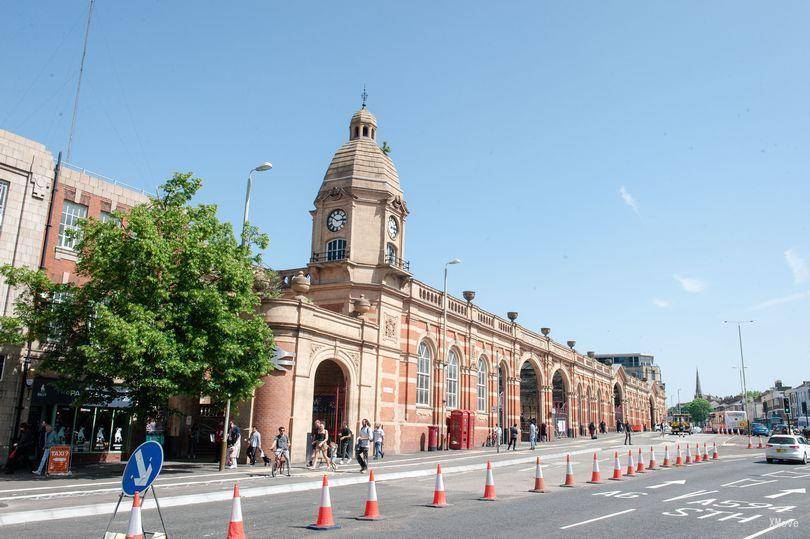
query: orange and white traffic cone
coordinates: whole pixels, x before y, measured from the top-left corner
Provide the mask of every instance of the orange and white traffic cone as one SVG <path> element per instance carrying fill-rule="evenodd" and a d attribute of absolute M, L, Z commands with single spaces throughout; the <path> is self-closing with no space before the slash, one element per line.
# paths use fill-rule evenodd
<path fill-rule="evenodd" d="M 654 470 L 657 466 L 656 456 L 655 454 L 654 447 L 651 446 L 650 451 L 650 459 L 648 467 L 648 470 Z"/>
<path fill-rule="evenodd" d="M 335 524 L 332 512 L 331 501 L 328 482 L 328 478 L 325 473 L 323 477 L 321 498 L 317 520 L 317 522 L 308 526 L 309 529 L 318 530 L 339 529 L 341 525 Z"/>
<path fill-rule="evenodd" d="M 716 442 L 714 444 L 713 450 L 713 454 L 712 459 L 714 460 L 718 460 L 719 458 Z"/>
<path fill-rule="evenodd" d="M 665 446 L 665 453 L 663 462 L 661 466 L 661 467 L 665 468 L 669 468 L 671 466 L 670 462 L 669 445 Z"/>
<path fill-rule="evenodd" d="M 614 452 L 614 463 L 613 476 L 609 479 L 618 481 L 622 479 L 622 469 L 620 461 L 617 452 Z"/>
<path fill-rule="evenodd" d="M 141 503 L 139 494 L 136 490 L 134 497 L 126 537 L 126 539 L 144 539 L 141 516 Z"/>
<path fill-rule="evenodd" d="M 638 459 L 636 471 L 638 473 L 645 473 L 645 467 L 643 461 L 643 457 L 642 450 L 643 449 L 639 448 L 638 455 Z"/>
<path fill-rule="evenodd" d="M 245 535 L 241 507 L 241 500 L 237 482 L 234 486 L 231 515 L 227 535 L 227 539 L 245 539 Z"/>
<path fill-rule="evenodd" d="M 758 444 L 757 448 L 760 449 L 764 448 L 763 447 L 762 443 L 761 436 L 758 436 Z"/>
<path fill-rule="evenodd" d="M 693 463 L 693 460 L 691 452 L 691 447 L 688 443 L 687 445 L 687 449 L 686 456 L 684 463 L 688 465 Z"/>
<path fill-rule="evenodd" d="M 749 434 L 748 441 L 747 449 L 753 449 L 752 440 L 751 436 Z"/>
<path fill-rule="evenodd" d="M 365 507 L 365 513 L 361 516 L 357 517 L 358 520 L 376 520 L 381 518 L 379 511 L 378 501 L 375 481 L 373 469 L 369 473 L 368 492 Z"/>
<path fill-rule="evenodd" d="M 624 476 L 636 476 L 635 468 L 635 464 L 633 458 L 632 450 L 628 450 L 627 470 Z"/>
<path fill-rule="evenodd" d="M 599 484 L 603 483 L 599 466 L 597 455 L 597 453 L 594 453 L 593 460 L 592 474 L 591 478 L 587 483 L 595 484 Z"/>
<path fill-rule="evenodd" d="M 693 462 L 698 463 L 702 462 L 700 445 L 701 444 L 697 443 L 696 444 L 695 456 Z"/>
<path fill-rule="evenodd" d="M 702 454 L 702 458 L 703 462 L 705 462 L 709 461 L 709 455 L 707 449 L 707 444 L 705 443 L 704 442 Z"/>
<path fill-rule="evenodd" d="M 541 457 L 537 457 L 536 460 L 535 479 L 534 488 L 529 492 L 539 493 L 543 493 L 547 492 L 545 485 L 540 458 Z"/>
<path fill-rule="evenodd" d="M 478 500 L 487 501 L 495 501 L 496 499 L 494 480 L 491 462 L 487 461 L 486 475 L 485 482 L 485 487 L 483 496 Z"/>
<path fill-rule="evenodd" d="M 677 454 L 675 466 L 680 467 L 684 465 L 684 462 L 681 449 L 679 444 L 676 444 L 676 448 Z"/>
<path fill-rule="evenodd" d="M 573 468 L 572 464 L 570 460 L 570 455 L 567 455 L 566 458 L 567 465 L 566 470 L 565 482 L 559 486 L 564 487 L 574 487 L 575 485 L 574 477 L 573 472 Z"/>
<path fill-rule="evenodd" d="M 436 475 L 433 502 L 427 506 L 441 509 L 448 506 L 446 499 L 442 474 L 441 469 L 441 465 L 437 463 L 437 471 Z"/>

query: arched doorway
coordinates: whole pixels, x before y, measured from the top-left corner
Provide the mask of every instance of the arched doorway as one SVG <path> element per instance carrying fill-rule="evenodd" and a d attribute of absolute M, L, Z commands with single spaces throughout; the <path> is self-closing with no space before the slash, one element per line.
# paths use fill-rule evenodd
<path fill-rule="evenodd" d="M 529 435 L 529 425 L 533 418 L 538 426 L 541 422 L 541 405 L 539 395 L 539 383 L 537 373 L 531 362 L 527 361 L 522 366 L 520 372 L 520 401 L 521 405 L 520 426 L 523 440 L 527 442 Z"/>
<path fill-rule="evenodd" d="M 603 420 L 603 405 L 601 387 L 597 391 L 596 404 L 597 402 L 597 422 L 601 424 Z"/>
<path fill-rule="evenodd" d="M 553 376 L 552 381 L 552 422 L 557 436 L 568 436 L 570 425 L 569 420 L 568 391 L 565 380 L 561 372 L 558 369 Z"/>
<path fill-rule="evenodd" d="M 614 410 L 615 424 L 618 430 L 618 425 L 623 424 L 624 420 L 623 397 L 622 388 L 617 382 L 614 386 L 613 397 Z"/>
<path fill-rule="evenodd" d="M 587 415 L 587 419 L 588 423 L 596 421 L 593 414 L 592 403 L 592 397 L 591 388 L 589 385 L 587 388 L 586 395 Z"/>
<path fill-rule="evenodd" d="M 651 431 L 653 429 L 656 423 L 655 408 L 654 401 L 652 396 L 650 396 L 649 401 L 650 424 Z"/>
<path fill-rule="evenodd" d="M 507 376 L 507 368 L 505 363 L 501 362 L 498 371 L 498 412 L 499 422 L 502 432 L 502 443 L 507 443 L 507 437 L 508 427 L 507 420 L 506 400 L 507 396 L 506 390 Z"/>
<path fill-rule="evenodd" d="M 346 419 L 347 382 L 342 369 L 334 360 L 325 360 L 317 366 L 314 379 L 312 418 L 313 426 L 315 421 L 319 419 L 324 422 L 330 435 L 330 439 L 336 439 L 339 430 Z"/>

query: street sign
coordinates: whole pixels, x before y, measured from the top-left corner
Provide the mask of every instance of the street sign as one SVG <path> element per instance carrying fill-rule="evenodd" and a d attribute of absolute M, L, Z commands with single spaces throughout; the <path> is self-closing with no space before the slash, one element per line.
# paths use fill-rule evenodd
<path fill-rule="evenodd" d="M 125 495 L 134 496 L 136 491 L 141 493 L 150 487 L 161 471 L 164 458 L 163 449 L 161 445 L 154 441 L 147 441 L 139 446 L 132 454 L 128 461 L 123 473 L 122 482 L 122 490 Z"/>
<path fill-rule="evenodd" d="M 69 475 L 70 471 L 71 449 L 69 445 L 55 445 L 50 448 L 47 469 L 47 475 Z"/>

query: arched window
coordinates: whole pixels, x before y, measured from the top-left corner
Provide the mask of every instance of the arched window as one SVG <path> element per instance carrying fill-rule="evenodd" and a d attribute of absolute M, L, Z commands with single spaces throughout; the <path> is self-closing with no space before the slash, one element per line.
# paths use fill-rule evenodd
<path fill-rule="evenodd" d="M 397 260 L 397 250 L 394 244 L 390 242 L 386 244 L 386 263 L 395 264 Z"/>
<path fill-rule="evenodd" d="M 480 412 L 486 412 L 487 408 L 486 401 L 487 392 L 486 390 L 487 368 L 486 363 L 483 357 L 480 357 L 478 363 L 477 388 L 477 410 Z"/>
<path fill-rule="evenodd" d="M 458 407 L 458 359 L 455 350 L 451 350 L 448 355 L 446 380 L 447 384 L 446 392 L 447 406 L 450 410 Z"/>
<path fill-rule="evenodd" d="M 363 135 L 364 137 L 368 137 L 368 126 L 363 126 L 363 131 L 362 129 Z"/>
<path fill-rule="evenodd" d="M 327 243 L 327 260 L 330 261 L 338 260 L 342 260 L 346 258 L 346 239 L 333 239 Z"/>
<path fill-rule="evenodd" d="M 430 384 L 431 374 L 432 352 L 428 344 L 423 340 L 419 345 L 418 349 L 417 368 L 417 404 L 430 405 Z"/>
<path fill-rule="evenodd" d="M 359 127 L 356 126 L 354 129 L 354 138 L 358 138 L 359 136 Z"/>

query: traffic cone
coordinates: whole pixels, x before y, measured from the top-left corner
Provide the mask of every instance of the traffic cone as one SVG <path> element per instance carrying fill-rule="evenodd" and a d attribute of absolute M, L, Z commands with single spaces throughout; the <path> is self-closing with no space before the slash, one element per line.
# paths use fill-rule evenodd
<path fill-rule="evenodd" d="M 143 533 L 141 515 L 141 503 L 138 491 L 136 491 L 134 497 L 126 537 L 126 539 L 143 539 Z"/>
<path fill-rule="evenodd" d="M 665 446 L 665 453 L 663 462 L 661 466 L 661 467 L 666 468 L 667 468 L 671 467 L 670 460 L 669 447 L 667 446 L 669 445 Z"/>
<path fill-rule="evenodd" d="M 539 493 L 543 493 L 547 492 L 545 485 L 541 464 L 540 457 L 536 457 L 536 462 L 535 479 L 534 488 L 529 492 Z"/>
<path fill-rule="evenodd" d="M 341 528 L 334 521 L 332 513 L 331 501 L 328 482 L 328 478 L 325 473 L 323 477 L 321 498 L 317 521 L 317 522 L 308 526 L 309 529 L 318 530 L 327 530 Z"/>
<path fill-rule="evenodd" d="M 241 507 L 241 500 L 239 492 L 238 483 L 234 485 L 231 516 L 227 534 L 227 539 L 245 539 L 244 528 Z"/>
<path fill-rule="evenodd" d="M 650 462 L 649 460 L 648 470 L 654 470 L 657 466 L 657 464 L 655 452 L 653 447 L 651 445 Z"/>
<path fill-rule="evenodd" d="M 597 455 L 597 453 L 594 453 L 593 460 L 592 474 L 591 478 L 587 483 L 595 484 L 599 484 L 603 483 L 601 476 Z"/>
<path fill-rule="evenodd" d="M 496 499 L 494 480 L 491 462 L 487 461 L 486 475 L 485 484 L 484 495 L 478 500 L 487 501 L 495 501 Z"/>
<path fill-rule="evenodd" d="M 567 455 L 566 458 L 567 465 L 566 470 L 565 482 L 559 486 L 564 487 L 574 487 L 575 485 L 573 473 L 573 468 L 572 464 L 570 460 L 570 455 Z"/>
<path fill-rule="evenodd" d="M 677 455 L 676 460 L 675 467 L 680 467 L 684 465 L 682 454 L 679 444 L 676 444 Z"/>
<path fill-rule="evenodd" d="M 627 470 L 625 474 L 627 476 L 635 476 L 636 474 L 635 470 L 635 466 L 633 458 L 632 450 L 628 450 Z"/>
<path fill-rule="evenodd" d="M 645 467 L 643 463 L 643 457 L 642 450 L 643 449 L 639 448 L 638 455 L 638 459 L 636 471 L 638 473 L 646 473 L 645 471 Z"/>
<path fill-rule="evenodd" d="M 747 449 L 753 449 L 752 440 L 751 436 L 749 434 L 748 441 Z"/>
<path fill-rule="evenodd" d="M 696 442 L 696 447 L 695 456 L 693 460 L 694 463 L 699 463 L 702 461 L 701 456 L 700 444 Z"/>
<path fill-rule="evenodd" d="M 709 455 L 707 449 L 707 445 L 705 442 L 703 446 L 702 456 L 702 460 L 703 462 L 707 462 L 709 459 Z"/>
<path fill-rule="evenodd" d="M 758 444 L 757 448 L 760 449 L 764 448 L 763 447 L 762 443 L 761 436 L 758 436 Z"/>
<path fill-rule="evenodd" d="M 429 505 L 430 507 L 441 508 L 448 506 L 446 499 L 442 474 L 441 469 L 441 465 L 437 463 L 437 471 L 436 475 L 433 502 Z"/>
<path fill-rule="evenodd" d="M 609 479 L 618 481 L 622 479 L 622 469 L 620 461 L 617 452 L 614 452 L 614 465 L 613 476 Z"/>
<path fill-rule="evenodd" d="M 365 506 L 365 511 L 363 515 L 356 518 L 359 520 L 376 520 L 381 518 L 379 511 L 375 479 L 373 469 L 369 473 L 369 477 L 367 498 Z"/>

